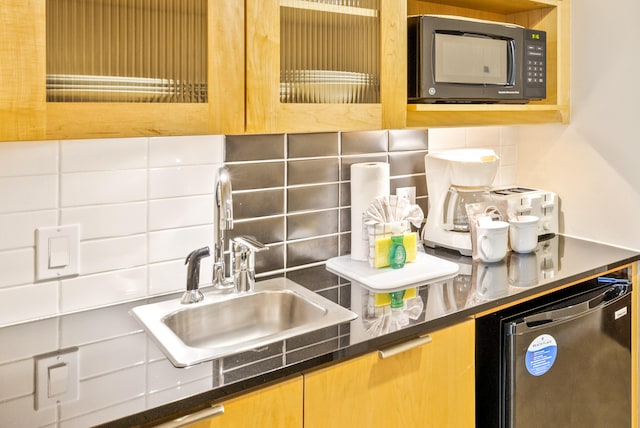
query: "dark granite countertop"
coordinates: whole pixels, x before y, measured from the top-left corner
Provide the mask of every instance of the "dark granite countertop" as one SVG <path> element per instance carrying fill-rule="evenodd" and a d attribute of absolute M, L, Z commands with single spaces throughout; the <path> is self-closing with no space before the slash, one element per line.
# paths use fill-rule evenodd
<path fill-rule="evenodd" d="M 191 413 L 225 397 L 299 373 L 327 363 L 335 362 L 426 333 L 528 298 L 560 288 L 566 285 L 639 260 L 640 252 L 564 236 L 556 236 L 539 243 L 535 253 L 523 255 L 510 253 L 502 263 L 483 264 L 447 251 L 427 249 L 428 253 L 456 262 L 461 266 L 457 277 L 415 288 L 415 297 L 406 299 L 404 308 L 394 311 L 388 306 L 376 306 L 376 298 L 373 293 L 355 284 L 344 283 L 339 292 L 350 296 L 339 301 L 349 301 L 350 309 L 358 314 L 358 318 L 352 322 L 274 344 L 254 352 L 247 352 L 204 364 L 212 364 L 213 379 L 185 397 L 145 405 L 145 409 L 107 423 L 108 426 L 143 426 L 174 416 Z M 126 316 L 131 304 L 123 305 L 122 316 Z M 161 299 L 178 298 L 172 295 Z M 175 369 L 179 377 L 182 369 Z"/>

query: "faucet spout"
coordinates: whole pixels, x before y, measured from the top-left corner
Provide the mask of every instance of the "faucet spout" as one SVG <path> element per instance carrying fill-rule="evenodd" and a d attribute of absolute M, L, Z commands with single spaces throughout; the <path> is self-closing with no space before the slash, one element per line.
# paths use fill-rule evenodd
<path fill-rule="evenodd" d="M 234 286 L 232 278 L 227 278 L 225 274 L 225 231 L 233 229 L 233 204 L 231 180 L 229 170 L 225 167 L 221 167 L 218 171 L 216 182 L 214 212 L 214 256 L 213 285 L 219 289 L 228 289 Z"/>
<path fill-rule="evenodd" d="M 216 191 L 216 207 L 218 212 L 217 221 L 218 221 L 220 230 L 229 230 L 233 229 L 233 207 L 232 190 L 230 174 L 228 168 L 225 167 L 221 167 L 218 172 Z"/>

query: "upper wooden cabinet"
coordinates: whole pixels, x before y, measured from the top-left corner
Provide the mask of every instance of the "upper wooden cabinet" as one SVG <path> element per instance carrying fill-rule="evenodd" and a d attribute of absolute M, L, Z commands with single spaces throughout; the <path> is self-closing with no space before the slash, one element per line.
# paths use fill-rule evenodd
<path fill-rule="evenodd" d="M 284 9 L 292 7 L 313 10 L 320 4 L 339 2 L 318 2 L 302 0 L 247 1 L 247 132 L 295 132 L 346 129 L 365 129 L 448 126 L 499 125 L 560 122 L 569 123 L 569 0 L 432 0 L 381 1 L 379 7 L 379 47 L 379 102 L 368 104 L 311 103 L 281 103 L 281 63 L 290 50 L 285 45 L 286 26 L 291 24 L 282 17 Z M 547 32 L 547 99 L 523 105 L 493 104 L 451 105 L 407 104 L 406 78 L 407 74 L 407 37 L 406 16 L 416 14 L 449 14 L 517 24 Z M 316 15 L 304 23 L 311 27 L 329 27 L 338 38 L 341 32 L 340 21 L 325 15 L 347 15 L 353 12 L 351 7 L 334 7 Z M 315 55 L 323 55 L 322 50 L 308 49 Z M 320 31 L 313 34 L 322 38 Z"/>
<path fill-rule="evenodd" d="M 406 3 L 402 1 L 372 0 L 317 1 L 309 0 L 253 0 L 247 2 L 247 67 L 246 132 L 293 132 L 372 129 L 404 126 L 406 83 L 395 71 L 406 67 L 406 53 L 403 47 L 406 37 Z"/>
<path fill-rule="evenodd" d="M 202 134 L 217 133 L 235 134 L 248 133 L 303 132 L 421 127 L 569 122 L 569 0 L 346 0 L 329 2 L 320 0 L 251 0 L 245 1 L 207 0 L 206 76 L 208 92 L 207 101 L 195 103 L 91 102 L 46 102 L 47 60 L 46 0 L 7 0 L 0 9 L 0 58 L 0 141 Z M 407 73 L 407 16 L 421 13 L 451 14 L 518 24 L 547 31 L 547 99 L 524 105 L 407 105 L 406 77 Z M 329 97 L 287 97 L 296 81 L 290 76 L 306 76 L 321 80 L 320 86 L 342 88 Z"/>
<path fill-rule="evenodd" d="M 4 83 L 0 89 L 0 141 L 25 140 L 206 134 L 211 133 L 244 133 L 244 2 L 220 0 L 206 0 L 207 8 L 200 12 L 207 15 L 200 19 L 206 20 L 206 57 L 200 60 L 206 62 L 206 82 L 208 93 L 207 102 L 47 102 L 46 88 L 47 76 L 47 29 L 46 20 L 47 2 L 43 0 L 30 1 L 8 0 L 0 9 L 1 34 L 0 51 L 0 80 Z M 142 32 L 144 26 L 130 19 L 119 24 L 123 26 L 130 25 L 134 34 Z M 175 48 L 185 57 L 198 54 L 187 43 Z M 157 2 L 136 2 L 136 7 L 157 7 Z M 67 6 L 73 8 L 87 5 L 69 0 Z M 109 55 L 105 53 L 103 61 L 111 61 Z M 158 61 L 162 61 L 166 58 L 160 55 Z M 103 2 L 88 2 L 93 5 Z M 81 69 L 76 74 L 85 74 Z M 151 38 L 153 34 L 141 36 Z M 69 37 L 83 37 L 76 34 Z M 137 55 L 134 51 L 127 55 Z"/>

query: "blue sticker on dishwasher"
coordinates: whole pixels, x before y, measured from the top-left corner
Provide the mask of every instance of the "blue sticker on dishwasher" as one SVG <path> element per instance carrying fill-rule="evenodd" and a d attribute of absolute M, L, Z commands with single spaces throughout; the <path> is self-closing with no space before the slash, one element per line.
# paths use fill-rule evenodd
<path fill-rule="evenodd" d="M 528 347 L 525 359 L 525 364 L 529 373 L 534 376 L 541 376 L 551 369 L 557 357 L 557 344 L 555 339 L 549 334 L 544 334 L 535 338 Z"/>

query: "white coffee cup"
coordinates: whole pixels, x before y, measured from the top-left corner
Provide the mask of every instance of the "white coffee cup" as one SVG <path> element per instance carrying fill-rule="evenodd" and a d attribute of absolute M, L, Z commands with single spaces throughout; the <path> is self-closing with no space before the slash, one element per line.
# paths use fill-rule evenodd
<path fill-rule="evenodd" d="M 509 223 L 502 221 L 483 222 L 482 224 L 476 227 L 476 236 L 477 254 L 480 259 L 485 262 L 494 262 L 502 260 L 506 255 L 508 247 L 508 237 Z"/>
<path fill-rule="evenodd" d="M 538 242 L 538 225 L 539 219 L 537 216 L 529 215 L 524 215 L 520 216 L 517 216 L 509 220 L 509 241 L 512 250 L 518 253 L 525 253 L 533 251 L 536 247 Z"/>

